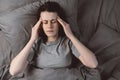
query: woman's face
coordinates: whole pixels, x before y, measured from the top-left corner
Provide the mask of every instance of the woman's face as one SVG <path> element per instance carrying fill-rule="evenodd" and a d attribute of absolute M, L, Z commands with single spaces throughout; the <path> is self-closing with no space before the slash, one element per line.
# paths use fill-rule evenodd
<path fill-rule="evenodd" d="M 52 12 L 44 11 L 45 12 L 41 12 L 41 17 L 43 25 L 41 26 L 43 26 L 43 30 L 49 39 L 50 36 L 51 37 L 58 37 L 59 25 L 58 21 L 57 20 L 57 16 L 58 16 L 56 12 Z"/>

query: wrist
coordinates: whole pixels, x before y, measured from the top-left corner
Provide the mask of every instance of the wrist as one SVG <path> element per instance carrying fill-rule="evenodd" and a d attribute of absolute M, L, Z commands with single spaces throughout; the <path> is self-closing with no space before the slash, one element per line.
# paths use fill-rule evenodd
<path fill-rule="evenodd" d="M 33 44 L 36 40 L 37 39 L 32 39 L 32 37 L 29 41 L 29 42 L 33 42 Z"/>
<path fill-rule="evenodd" d="M 68 38 L 71 40 L 76 37 L 72 34 L 71 35 L 70 34 Z"/>

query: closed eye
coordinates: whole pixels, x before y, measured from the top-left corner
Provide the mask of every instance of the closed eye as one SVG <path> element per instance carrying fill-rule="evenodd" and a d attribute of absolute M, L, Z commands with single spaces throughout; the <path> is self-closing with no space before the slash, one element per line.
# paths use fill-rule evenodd
<path fill-rule="evenodd" d="M 55 19 L 50 22 L 55 23 L 58 21 Z"/>
<path fill-rule="evenodd" d="M 57 21 L 56 19 L 53 19 L 49 22 L 54 23 L 58 22 Z M 42 24 L 48 24 L 48 21 L 46 20 L 41 21 L 44 23 Z"/>
<path fill-rule="evenodd" d="M 43 24 L 47 24 L 49 22 L 45 20 L 41 22 L 43 22 Z"/>

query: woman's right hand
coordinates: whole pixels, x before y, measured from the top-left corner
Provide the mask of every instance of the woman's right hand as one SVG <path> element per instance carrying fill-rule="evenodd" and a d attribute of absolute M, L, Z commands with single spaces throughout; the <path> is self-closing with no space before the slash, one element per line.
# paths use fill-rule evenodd
<path fill-rule="evenodd" d="M 39 36 L 38 32 L 40 28 L 41 20 L 42 22 L 41 17 L 32 29 L 31 38 L 30 40 L 34 40 L 33 41 L 37 40 Z"/>

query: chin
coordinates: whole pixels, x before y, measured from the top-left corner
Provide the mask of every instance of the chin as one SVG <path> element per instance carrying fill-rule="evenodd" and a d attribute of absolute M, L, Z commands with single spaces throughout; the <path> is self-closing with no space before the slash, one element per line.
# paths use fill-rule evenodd
<path fill-rule="evenodd" d="M 54 34 L 51 34 L 47 35 L 47 37 L 56 37 L 56 35 Z"/>
<path fill-rule="evenodd" d="M 50 35 L 46 35 L 49 37 L 54 37 L 56 35 L 48 34 Z"/>

